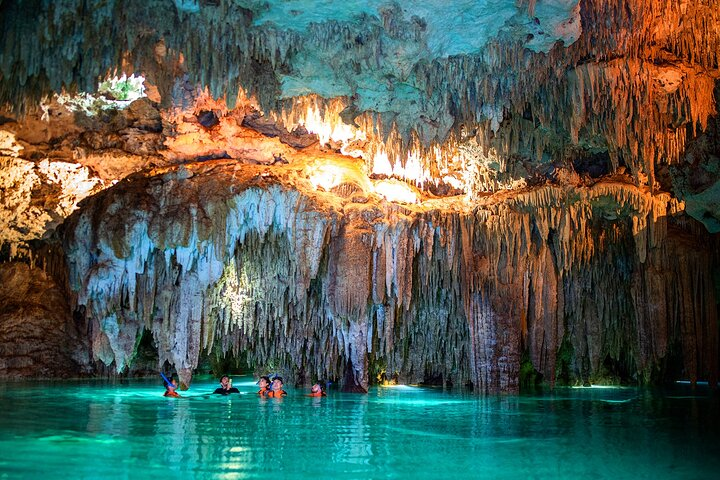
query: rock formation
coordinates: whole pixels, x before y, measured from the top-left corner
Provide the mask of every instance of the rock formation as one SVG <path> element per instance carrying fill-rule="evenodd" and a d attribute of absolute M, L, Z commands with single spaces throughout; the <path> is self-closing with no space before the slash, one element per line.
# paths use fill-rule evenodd
<path fill-rule="evenodd" d="M 517 391 L 521 353 L 527 349 L 533 366 L 553 383 L 557 374 L 588 382 L 608 372 L 657 380 L 670 356 L 678 356 L 689 378 L 717 378 L 717 338 L 711 255 L 700 246 L 715 240 L 679 215 L 678 202 L 665 195 L 656 196 L 624 182 L 601 182 L 587 189 L 546 186 L 508 197 L 470 204 L 459 198 L 428 205 L 399 207 L 365 191 L 360 199 L 315 192 L 294 167 L 250 167 L 227 159 L 155 171 L 148 175 L 127 180 L 93 197 L 66 222 L 65 246 L 72 286 L 92 323 L 92 356 L 121 370 L 131 361 L 142 329 L 151 330 L 161 360 L 189 373 L 204 353 L 246 353 L 251 364 L 270 366 L 303 378 L 343 378 L 349 368 L 353 384 L 366 388 L 370 372 L 415 383 L 435 378 L 455 384 L 471 383 L 482 392 Z"/>
<path fill-rule="evenodd" d="M 318 378 L 341 380 L 348 389 L 364 390 L 374 381 L 429 382 L 473 386 L 477 392 L 517 392 L 523 371 L 533 371 L 547 382 L 706 380 L 718 382 L 718 266 L 720 126 L 716 115 L 720 97 L 720 14 L 713 1 L 522 0 L 430 3 L 411 7 L 383 0 L 349 3 L 200 0 L 18 2 L 0 1 L 0 27 L 5 35 L 0 54 L 0 257 L 7 281 L 0 298 L 1 361 L 17 358 L 26 329 L 43 321 L 74 339 L 47 346 L 19 375 L 59 354 L 66 371 L 95 369 L 131 370 L 141 344 L 157 349 L 158 368 L 175 368 L 186 385 L 204 358 L 241 358 L 252 368 L 281 370 L 300 382 Z M 42 291 L 67 291 L 70 301 L 56 306 L 49 318 L 28 313 L 29 325 L 21 321 Z M 20 302 L 14 291 L 33 291 Z"/>
<path fill-rule="evenodd" d="M 0 283 L 3 287 L 0 291 L 0 378 L 57 377 L 70 377 L 89 372 L 90 366 L 82 319 L 78 322 L 73 317 L 64 289 L 40 268 L 30 268 L 22 263 L 6 263 L 0 265 Z"/>

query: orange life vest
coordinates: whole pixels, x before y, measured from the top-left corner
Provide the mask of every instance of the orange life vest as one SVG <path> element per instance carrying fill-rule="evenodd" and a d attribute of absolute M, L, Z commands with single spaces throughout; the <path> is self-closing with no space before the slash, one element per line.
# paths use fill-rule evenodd
<path fill-rule="evenodd" d="M 263 388 L 265 389 L 260 389 L 257 393 L 258 395 L 263 396 L 267 396 L 270 391 L 269 388 Z"/>
<path fill-rule="evenodd" d="M 319 397 L 326 396 L 326 393 L 321 391 L 319 392 L 310 393 L 308 396 L 311 397 Z"/>
<path fill-rule="evenodd" d="M 174 391 L 166 390 L 166 392 L 164 394 L 165 397 L 168 397 L 181 398 L 181 397 L 178 393 Z"/>
<path fill-rule="evenodd" d="M 279 398 L 284 395 L 288 395 L 287 394 L 284 390 L 277 391 L 271 390 L 267 392 L 267 397 L 272 398 Z"/>

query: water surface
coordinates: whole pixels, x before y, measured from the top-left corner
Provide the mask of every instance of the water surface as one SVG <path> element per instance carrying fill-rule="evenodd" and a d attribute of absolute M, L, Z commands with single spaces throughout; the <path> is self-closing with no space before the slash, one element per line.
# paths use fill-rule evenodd
<path fill-rule="evenodd" d="M 163 385 L 152 380 L 0 383 L 0 478 L 147 478 L 181 474 L 186 478 L 256 478 L 275 475 L 285 478 L 447 478 L 455 476 L 487 479 L 604 478 L 696 479 L 716 478 L 720 469 L 720 401 L 705 390 L 692 391 L 687 387 L 661 392 L 630 388 L 562 388 L 533 395 L 478 398 L 471 394 L 416 387 L 376 387 L 367 395 L 345 394 L 331 390 L 326 398 L 308 398 L 305 391 L 287 388 L 289 395 L 282 399 L 259 399 L 251 377 L 234 377 L 241 394 L 227 397 L 206 394 L 215 388 L 214 380 L 200 380 L 180 399 L 162 398 Z"/>

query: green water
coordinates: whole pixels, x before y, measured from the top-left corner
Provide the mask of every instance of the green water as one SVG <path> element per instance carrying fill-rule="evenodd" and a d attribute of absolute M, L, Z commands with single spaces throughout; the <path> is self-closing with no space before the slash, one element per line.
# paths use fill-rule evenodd
<path fill-rule="evenodd" d="M 605 478 L 694 479 L 718 478 L 720 467 L 720 400 L 704 391 L 652 392 L 638 389 L 560 389 L 542 394 L 486 398 L 429 388 L 400 387 L 371 389 L 369 395 L 343 394 L 331 390 L 327 398 L 307 398 L 304 391 L 290 389 L 284 399 L 259 399 L 252 378 L 234 377 L 241 394 L 228 397 L 204 395 L 216 387 L 210 380 L 196 382 L 183 399 L 162 398 L 163 387 L 157 381 L 0 383 L 0 478 L 163 478 L 258 478 L 270 475 L 286 478 L 492 478 L 513 479 Z"/>

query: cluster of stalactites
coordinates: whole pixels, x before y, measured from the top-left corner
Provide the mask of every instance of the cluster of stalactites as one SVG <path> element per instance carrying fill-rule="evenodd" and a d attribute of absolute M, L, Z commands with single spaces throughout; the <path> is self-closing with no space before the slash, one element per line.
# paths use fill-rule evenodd
<path fill-rule="evenodd" d="M 404 164 L 412 154 L 422 159 L 422 168 L 438 182 L 447 170 L 472 174 L 470 166 L 480 150 L 485 156 L 491 150 L 500 161 L 514 155 L 520 155 L 541 163 L 562 159 L 568 147 L 579 146 L 590 151 L 608 151 L 613 170 L 626 165 L 637 184 L 657 188 L 655 174 L 657 166 L 677 162 L 684 150 L 686 141 L 706 128 L 709 117 L 717 113 L 713 90 L 717 58 L 698 57 L 697 39 L 702 38 L 712 45 L 720 42 L 718 12 L 707 12 L 703 2 L 676 13 L 674 3 L 641 2 L 628 18 L 627 11 L 598 2 L 589 4 L 585 12 L 589 19 L 595 18 L 593 8 L 607 13 L 617 29 L 588 28 L 584 40 L 568 48 L 555 48 L 546 55 L 534 54 L 518 43 L 490 42 L 482 55 L 454 57 L 416 65 L 413 74 L 416 87 L 422 92 L 419 118 L 409 123 L 394 113 L 362 112 L 356 99 L 342 98 L 341 103 L 346 109 L 339 115 L 338 99 L 310 98 L 306 101 L 294 100 L 281 117 L 291 129 L 298 124 L 311 102 L 333 129 L 342 124 L 352 124 L 363 133 L 363 156 L 373 171 L 373 161 L 379 153 L 386 155 L 392 164 Z M 469 195 L 498 189 L 498 183 L 480 180 L 463 185 Z M 643 16 L 639 11 L 670 9 L 673 15 L 668 25 L 659 25 L 659 16 Z M 664 46 L 677 54 L 672 58 L 658 57 Z M 637 40 L 648 39 L 652 32 L 654 44 Z M 501 173 L 512 174 L 506 167 L 500 166 Z M 607 18 L 603 18 L 597 25 L 607 25 Z M 686 27 L 672 26 L 682 20 Z M 642 49 L 641 45 L 663 46 Z"/>
<path fill-rule="evenodd" d="M 578 145 L 591 151 L 608 151 L 614 169 L 626 165 L 637 183 L 655 187 L 655 165 L 677 162 L 683 152 L 688 135 L 695 135 L 706 127 L 708 118 L 716 113 L 713 96 L 714 78 L 712 71 L 717 69 L 717 49 L 706 49 L 703 45 L 717 45 L 720 40 L 720 19 L 708 0 L 681 7 L 675 2 L 637 2 L 628 10 L 615 2 L 586 2 L 583 12 L 584 35 L 579 42 L 567 48 L 558 46 L 547 54 L 533 54 L 520 43 L 501 41 L 490 42 L 482 53 L 418 63 L 412 71 L 413 86 L 423 93 L 419 98 L 418 116 L 409 121 L 397 112 L 362 112 L 362 99 L 345 98 L 346 114 L 330 116 L 329 122 L 355 124 L 367 140 L 364 158 L 371 163 L 379 152 L 385 153 L 393 164 L 404 163 L 412 153 L 424 160 L 422 167 L 438 180 L 444 171 L 461 170 L 472 161 L 472 155 L 465 155 L 461 147 L 471 141 L 486 153 L 492 149 L 501 158 L 519 154 L 538 162 L 561 159 L 568 146 Z M 312 98 L 311 102 L 321 111 L 335 111 L 337 101 Z M 479 181 L 478 188 L 465 193 L 473 194 L 498 188 Z M 297 124 L 297 115 L 285 113 L 283 117 L 291 128 Z M 305 110 L 305 103 L 296 101 L 291 108 Z M 674 58 L 662 58 L 662 51 L 674 52 Z"/>
<path fill-rule="evenodd" d="M 655 1 L 621 2 L 613 0 L 593 0 L 582 3 L 583 35 L 570 47 L 558 45 L 546 54 L 530 52 L 522 43 L 503 38 L 489 42 L 481 53 L 421 61 L 404 71 L 397 81 L 412 86 L 413 100 L 391 95 L 382 111 L 349 81 L 342 101 L 348 109 L 329 121 L 353 125 L 364 133 L 364 157 L 371 164 L 378 154 L 386 155 L 392 165 L 406 162 L 410 154 L 421 158 L 423 170 L 437 182 L 448 170 L 471 176 L 475 150 L 496 152 L 501 159 L 516 154 L 541 162 L 560 159 L 566 147 L 576 144 L 591 151 L 608 150 L 614 167 L 627 164 L 637 183 L 654 187 L 656 164 L 675 162 L 682 153 L 688 133 L 705 127 L 709 115 L 716 114 L 712 94 L 720 47 L 720 15 L 712 0 L 695 2 Z M 283 112 L 283 77 L 293 74 L 293 62 L 306 51 L 326 51 L 329 59 L 338 45 L 347 57 L 328 70 L 341 79 L 346 74 L 332 70 L 351 68 L 367 73 L 376 70 L 397 74 L 382 55 L 383 41 L 406 42 L 414 48 L 422 48 L 423 40 L 418 25 L 403 23 L 401 10 L 385 8 L 382 19 L 366 17 L 356 23 L 332 21 L 311 24 L 305 32 L 253 25 L 253 13 L 229 2 L 202 4 L 199 11 L 185 12 L 170 1 L 126 4 L 110 0 L 86 9 L 86 2 L 41 2 L 39 10 L 30 12 L 14 2 L 3 2 L 2 26 L 7 38 L 0 55 L 0 103 L 9 103 L 22 110 L 26 100 L 76 85 L 80 90 L 94 90 L 98 78 L 116 67 L 139 71 L 160 88 L 164 102 L 172 101 L 176 77 L 185 74 L 233 107 L 239 87 L 258 100 L 262 109 L 290 120 L 293 116 Z M 496 182 L 465 182 L 470 195 L 499 188 Z M 471 141 L 477 148 L 459 148 Z M 41 29 L 27 28 L 29 21 Z"/>
<path fill-rule="evenodd" d="M 242 189 L 180 170 L 126 189 L 119 186 L 95 197 L 69 221 L 66 247 L 71 285 L 93 326 L 93 357 L 121 370 L 131 363 L 143 328 L 153 332 L 161 366 L 166 360 L 182 372 L 190 372 L 207 353 L 245 354 L 251 365 L 279 369 L 298 380 L 344 378 L 350 385 L 365 387 L 377 376 L 413 382 L 438 379 L 458 385 L 472 383 L 478 392 L 517 391 L 522 351 L 528 351 L 533 365 L 552 384 L 560 371 L 571 379 L 587 381 L 600 374 L 606 362 L 616 362 L 635 375 L 648 380 L 671 355 L 679 356 L 689 378 L 717 378 L 717 336 L 710 258 L 693 246 L 669 239 L 667 225 L 678 207 L 666 198 L 650 196 L 625 185 L 605 185 L 581 192 L 549 187 L 468 212 L 431 211 L 407 216 L 376 205 L 341 213 L 280 184 Z"/>
<path fill-rule="evenodd" d="M 632 56 L 646 58 L 651 61 L 661 63 L 677 60 L 681 62 L 711 70 L 717 69 L 720 65 L 720 13 L 714 0 L 680 1 L 664 0 L 660 1 L 646 0 L 633 1 L 631 5 L 621 0 L 593 0 L 585 2 L 583 17 L 589 21 L 583 23 L 585 36 L 583 40 L 590 52 L 607 52 L 610 58 L 629 52 Z M 616 28 L 612 31 L 606 28 L 606 19 L 611 19 Z"/>
<path fill-rule="evenodd" d="M 277 96 L 277 81 L 273 72 L 283 64 L 299 41 L 292 32 L 255 30 L 250 27 L 252 12 L 230 2 L 202 6 L 202 11 L 190 13 L 176 7 L 176 2 L 159 0 L 150 2 L 132 3 L 113 1 L 88 3 L 80 0 L 61 2 L 41 1 L 37 9 L 28 9 L 20 2 L 3 2 L 0 23 L 7 38 L 0 52 L 0 105 L 10 104 L 19 113 L 36 105 L 44 96 L 67 89 L 92 92 L 97 88 L 98 80 L 118 69 L 123 69 L 125 73 L 140 72 L 153 84 L 157 85 L 167 107 L 172 98 L 172 88 L 176 79 L 189 71 L 193 82 L 208 88 L 215 97 L 226 96 L 229 105 L 233 106 L 241 83 L 265 103 L 263 107 L 272 107 Z"/>

